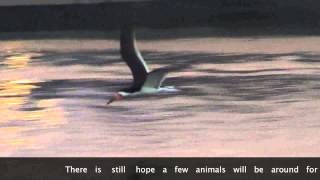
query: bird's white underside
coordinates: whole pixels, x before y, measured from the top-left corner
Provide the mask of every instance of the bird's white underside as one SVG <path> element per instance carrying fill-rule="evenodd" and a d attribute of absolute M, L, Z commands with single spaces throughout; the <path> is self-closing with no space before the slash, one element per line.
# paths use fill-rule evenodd
<path fill-rule="evenodd" d="M 179 89 L 177 89 L 173 86 L 167 86 L 159 88 L 155 89 L 157 88 L 152 88 L 144 87 L 139 91 L 132 93 L 124 92 L 122 91 L 118 92 L 120 95 L 125 97 L 132 96 L 148 95 L 153 94 L 159 94 L 174 93 L 179 92 Z"/>

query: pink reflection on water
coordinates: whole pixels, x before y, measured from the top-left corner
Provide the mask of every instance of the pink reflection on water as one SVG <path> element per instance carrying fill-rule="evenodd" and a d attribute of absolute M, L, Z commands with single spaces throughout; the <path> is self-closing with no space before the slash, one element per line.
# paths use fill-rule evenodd
<path fill-rule="evenodd" d="M 0 142 L 1 156 L 319 156 L 319 125 L 320 105 L 319 86 L 319 47 L 320 37 L 307 37 L 269 38 L 203 38 L 150 41 L 142 41 L 139 45 L 144 53 L 153 52 L 146 56 L 153 68 L 168 65 L 159 60 L 165 53 L 168 58 L 179 61 L 196 58 L 192 53 L 205 54 L 198 61 L 204 63 L 192 64 L 187 68 L 171 73 L 167 83 L 171 85 L 176 83 L 182 90 L 182 94 L 173 97 L 136 99 L 117 103 L 109 107 L 104 106 L 108 96 L 114 91 L 130 82 L 129 70 L 120 60 L 120 56 L 100 52 L 106 49 L 117 49 L 118 45 L 116 41 L 96 40 L 68 40 L 2 41 L 0 45 L 6 48 L 1 53 L 7 55 L 2 62 L 1 73 L 7 76 L 0 76 Z M 96 66 L 88 64 L 89 61 L 82 57 L 74 57 L 70 52 L 76 53 L 93 52 L 87 57 L 98 62 L 103 56 L 107 61 L 114 59 L 119 61 Z M 69 64 L 53 64 L 56 59 L 69 62 Z M 52 61 L 46 61 L 48 51 L 52 53 Z"/>

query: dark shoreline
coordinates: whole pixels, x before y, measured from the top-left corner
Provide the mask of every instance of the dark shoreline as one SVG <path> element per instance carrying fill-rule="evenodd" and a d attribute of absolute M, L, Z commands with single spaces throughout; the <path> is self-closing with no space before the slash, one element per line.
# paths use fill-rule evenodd
<path fill-rule="evenodd" d="M 286 37 L 317 36 L 320 35 L 318 29 L 305 29 L 299 28 L 293 29 L 288 27 L 286 28 L 274 28 L 276 27 L 263 28 L 239 29 L 235 30 L 230 28 L 200 27 L 194 27 L 192 28 L 182 28 L 160 29 L 139 28 L 137 31 L 137 36 L 138 40 L 165 40 L 187 38 L 198 38 L 217 37 L 252 38 L 264 38 L 277 37 L 281 38 Z M 56 30 L 54 31 L 35 31 L 7 32 L 0 32 L 0 40 L 28 40 L 61 39 L 70 39 L 68 40 L 77 39 L 86 39 L 95 40 L 93 39 L 102 40 L 102 39 L 109 40 L 119 40 L 119 31 L 115 30 L 106 31 L 100 30 Z"/>
<path fill-rule="evenodd" d="M 58 5 L 52 6 L 48 5 L 34 6 L 26 6 L 0 7 L 0 32 L 23 32 L 72 30 L 93 31 L 91 30 L 104 31 L 117 30 L 123 22 L 127 21 L 129 16 L 138 27 L 155 28 L 199 27 L 203 26 L 208 27 L 223 28 L 232 30 L 237 29 L 263 29 L 267 27 L 272 29 L 283 28 L 292 29 L 297 31 L 297 33 L 305 31 L 312 34 L 318 34 L 320 25 L 320 11 L 318 11 L 320 5 L 320 1 L 310 0 L 303 1 L 295 0 L 258 0 L 205 0 L 201 1 L 187 0 L 162 0 L 164 1 L 129 3 L 106 3 L 83 5 Z"/>

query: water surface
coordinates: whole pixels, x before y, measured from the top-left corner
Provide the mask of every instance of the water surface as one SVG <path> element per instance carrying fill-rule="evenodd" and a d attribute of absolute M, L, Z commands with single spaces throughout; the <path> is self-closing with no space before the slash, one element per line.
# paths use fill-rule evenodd
<path fill-rule="evenodd" d="M 164 85 L 174 85 L 180 89 L 180 93 L 135 98 L 105 106 L 106 102 L 113 92 L 129 85 L 131 81 L 129 70 L 120 59 L 117 41 L 105 39 L 54 39 L 4 40 L 0 42 L 0 156 L 7 156 L 320 156 L 320 146 L 320 41 L 319 37 L 301 37 L 292 37 L 190 38 L 140 41 L 139 45 L 147 61 L 152 69 L 167 66 L 174 67 L 174 72 L 170 73 Z"/>

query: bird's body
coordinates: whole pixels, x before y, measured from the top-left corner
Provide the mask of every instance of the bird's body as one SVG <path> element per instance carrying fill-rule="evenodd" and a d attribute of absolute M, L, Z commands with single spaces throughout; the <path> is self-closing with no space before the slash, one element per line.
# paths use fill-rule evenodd
<path fill-rule="evenodd" d="M 180 91 L 173 86 L 164 86 L 166 87 L 154 88 L 147 88 L 149 87 L 143 88 L 139 91 L 131 92 L 122 91 L 116 92 L 123 97 L 132 97 L 144 95 L 160 94 L 171 93 L 177 92 Z"/>
<path fill-rule="evenodd" d="M 118 92 L 114 94 L 108 102 L 108 104 L 112 103 L 112 102 L 120 100 L 126 97 L 138 96 L 146 94 L 169 93 L 175 92 L 179 91 L 172 86 L 161 87 L 167 73 L 168 73 L 168 69 L 164 68 L 157 69 L 153 71 L 150 71 L 140 52 L 137 47 L 135 35 L 133 27 L 129 25 L 125 25 L 121 30 L 120 43 L 122 59 L 124 60 L 129 67 L 133 76 L 133 83 L 130 88 L 123 89 Z"/>
<path fill-rule="evenodd" d="M 167 86 L 163 87 L 157 88 L 144 87 L 139 91 L 133 92 L 133 93 L 122 91 L 117 92 L 124 96 L 133 96 L 147 94 L 164 93 L 178 92 L 179 90 L 177 89 L 173 86 Z"/>

